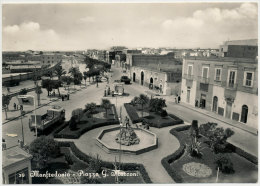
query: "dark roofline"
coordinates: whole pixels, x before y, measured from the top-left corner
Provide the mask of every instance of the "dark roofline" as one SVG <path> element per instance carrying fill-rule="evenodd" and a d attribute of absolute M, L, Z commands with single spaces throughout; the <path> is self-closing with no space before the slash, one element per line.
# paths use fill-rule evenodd
<path fill-rule="evenodd" d="M 214 57 L 216 56 L 208 57 L 201 57 L 187 56 L 189 57 L 184 57 L 184 59 L 191 60 L 195 60 L 210 61 L 228 62 L 238 62 L 253 63 L 257 63 L 258 61 L 257 59 L 251 58 L 242 58 L 226 57 Z"/>

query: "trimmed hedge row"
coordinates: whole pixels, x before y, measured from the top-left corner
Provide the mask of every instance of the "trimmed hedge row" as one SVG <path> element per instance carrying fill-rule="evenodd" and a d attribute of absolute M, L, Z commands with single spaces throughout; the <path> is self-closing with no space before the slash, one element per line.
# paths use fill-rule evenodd
<path fill-rule="evenodd" d="M 179 124 L 183 124 L 184 122 L 183 120 L 172 114 L 168 114 L 169 117 L 173 119 L 171 120 L 163 121 L 163 120 L 160 122 L 156 122 L 156 123 L 149 119 L 149 116 L 144 117 L 146 122 L 147 123 L 152 127 L 160 128 L 165 127 L 171 126 Z M 142 122 L 143 120 L 143 118 L 140 118 L 137 113 L 135 108 L 129 103 L 124 103 L 124 105 L 128 115 L 130 118 L 133 124 L 136 123 Z M 158 117 L 160 117 L 159 115 Z"/>
<path fill-rule="evenodd" d="M 143 121 L 143 119 L 139 117 L 134 107 L 129 103 L 124 103 L 125 108 L 127 113 L 131 120 L 133 124 L 138 123 Z"/>
<path fill-rule="evenodd" d="M 62 138 L 73 139 L 77 139 L 86 132 L 91 130 L 97 128 L 110 125 L 119 124 L 119 120 L 115 120 L 111 121 L 107 121 L 100 123 L 96 123 L 93 125 L 89 125 L 73 134 L 63 134 L 59 133 L 61 130 L 68 126 L 68 125 L 63 126 L 63 128 L 57 132 L 57 130 L 54 134 L 54 137 L 57 138 Z"/>
<path fill-rule="evenodd" d="M 146 183 L 152 183 L 152 182 L 146 170 L 142 164 L 130 163 L 122 163 L 121 166 L 122 170 L 126 171 L 130 171 L 139 170 L 143 178 Z M 74 143 L 72 142 L 58 142 L 58 145 L 61 147 L 69 147 L 76 157 L 83 161 L 87 163 L 90 163 L 90 160 L 93 159 L 93 158 L 87 155 L 78 149 Z M 102 162 L 102 167 L 104 167 L 110 169 L 114 169 L 114 167 L 113 163 L 101 160 Z"/>
<path fill-rule="evenodd" d="M 57 129 L 54 133 L 54 137 L 57 138 L 77 139 L 86 132 L 91 130 L 97 128 L 110 125 L 119 124 L 118 116 L 114 105 L 112 105 L 111 108 L 112 109 L 114 110 L 114 115 L 116 119 L 106 121 L 98 123 L 96 123 L 92 125 L 88 125 L 84 128 L 80 130 L 73 134 L 60 134 L 61 131 L 69 125 L 69 121 L 64 122 L 64 124 Z"/>
<path fill-rule="evenodd" d="M 177 138 L 180 143 L 180 146 L 177 151 L 176 151 L 172 154 L 162 159 L 161 162 L 163 166 L 166 170 L 168 173 L 176 183 L 182 183 L 183 181 L 182 177 L 178 174 L 178 172 L 171 167 L 170 164 L 181 157 L 185 151 L 185 147 L 186 147 L 184 143 L 183 142 L 182 138 L 178 133 L 179 131 L 186 130 L 190 128 L 189 124 L 188 126 L 183 126 L 176 128 L 171 129 L 170 132 L 173 135 Z"/>
<path fill-rule="evenodd" d="M 179 135 L 178 131 L 179 132 L 185 130 L 187 130 L 191 127 L 188 125 L 189 126 L 185 125 L 187 126 L 183 126 L 171 129 L 170 132 L 173 135 L 177 138 L 180 144 L 180 146 L 178 150 L 172 154 L 162 159 L 161 162 L 163 166 L 166 170 L 168 173 L 176 183 L 182 183 L 183 181 L 182 177 L 178 174 L 178 172 L 171 167 L 170 164 L 181 157 L 185 151 L 185 149 L 186 145 L 182 142 L 184 141 L 183 136 Z M 258 164 L 258 158 L 233 145 L 229 143 L 235 150 L 236 151 L 234 152 L 243 157 L 249 161 L 255 164 Z"/>

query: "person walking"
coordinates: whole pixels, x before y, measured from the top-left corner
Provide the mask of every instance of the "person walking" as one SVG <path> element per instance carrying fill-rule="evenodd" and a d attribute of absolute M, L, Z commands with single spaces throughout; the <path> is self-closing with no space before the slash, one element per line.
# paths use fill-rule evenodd
<path fill-rule="evenodd" d="M 178 96 L 178 103 L 180 103 L 181 98 L 182 97 Z"/>

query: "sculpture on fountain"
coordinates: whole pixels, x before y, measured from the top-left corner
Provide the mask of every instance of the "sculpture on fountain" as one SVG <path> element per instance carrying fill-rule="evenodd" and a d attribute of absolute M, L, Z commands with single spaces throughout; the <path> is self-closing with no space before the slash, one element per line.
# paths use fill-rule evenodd
<path fill-rule="evenodd" d="M 125 120 L 125 124 L 126 128 L 122 127 L 119 133 L 117 134 L 115 139 L 117 143 L 121 143 L 121 145 L 125 145 L 128 146 L 136 144 L 139 144 L 140 140 L 133 129 L 131 127 L 129 122 L 129 118 L 126 116 Z"/>

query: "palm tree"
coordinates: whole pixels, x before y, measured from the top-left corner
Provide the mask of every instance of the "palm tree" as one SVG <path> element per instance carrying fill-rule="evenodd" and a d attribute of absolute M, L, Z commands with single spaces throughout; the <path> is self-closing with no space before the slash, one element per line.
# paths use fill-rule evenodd
<path fill-rule="evenodd" d="M 77 77 L 80 72 L 78 68 L 74 67 L 71 67 L 69 70 L 69 72 L 74 79 L 74 90 L 75 88 L 75 82 Z"/>
<path fill-rule="evenodd" d="M 88 76 L 87 77 L 87 72 L 85 70 L 83 73 L 83 77 L 85 81 L 85 88 L 86 86 L 86 80 Z"/>
<path fill-rule="evenodd" d="M 6 119 L 8 118 L 7 114 L 9 103 L 10 105 L 11 97 L 8 95 L 4 95 L 3 93 L 2 98 L 2 107 L 3 107 L 5 111 Z"/>
<path fill-rule="evenodd" d="M 137 103 L 142 106 L 142 119 L 143 117 L 143 106 L 149 102 L 149 100 L 148 96 L 144 95 L 145 94 L 140 94 L 138 98 L 138 99 Z"/>
<path fill-rule="evenodd" d="M 41 88 L 40 85 L 39 87 L 37 83 L 35 90 L 36 95 L 37 93 L 38 106 L 40 106 L 40 94 L 42 94 L 43 93 Z"/>
<path fill-rule="evenodd" d="M 111 103 L 110 100 L 106 99 L 102 99 L 102 101 L 101 105 L 106 111 L 106 118 L 107 116 L 107 110 L 111 107 Z"/>
<path fill-rule="evenodd" d="M 62 67 L 61 65 L 60 65 L 56 67 L 54 71 L 54 74 L 59 77 L 57 78 L 60 80 L 62 75 L 65 75 L 66 73 L 66 72 Z"/>

